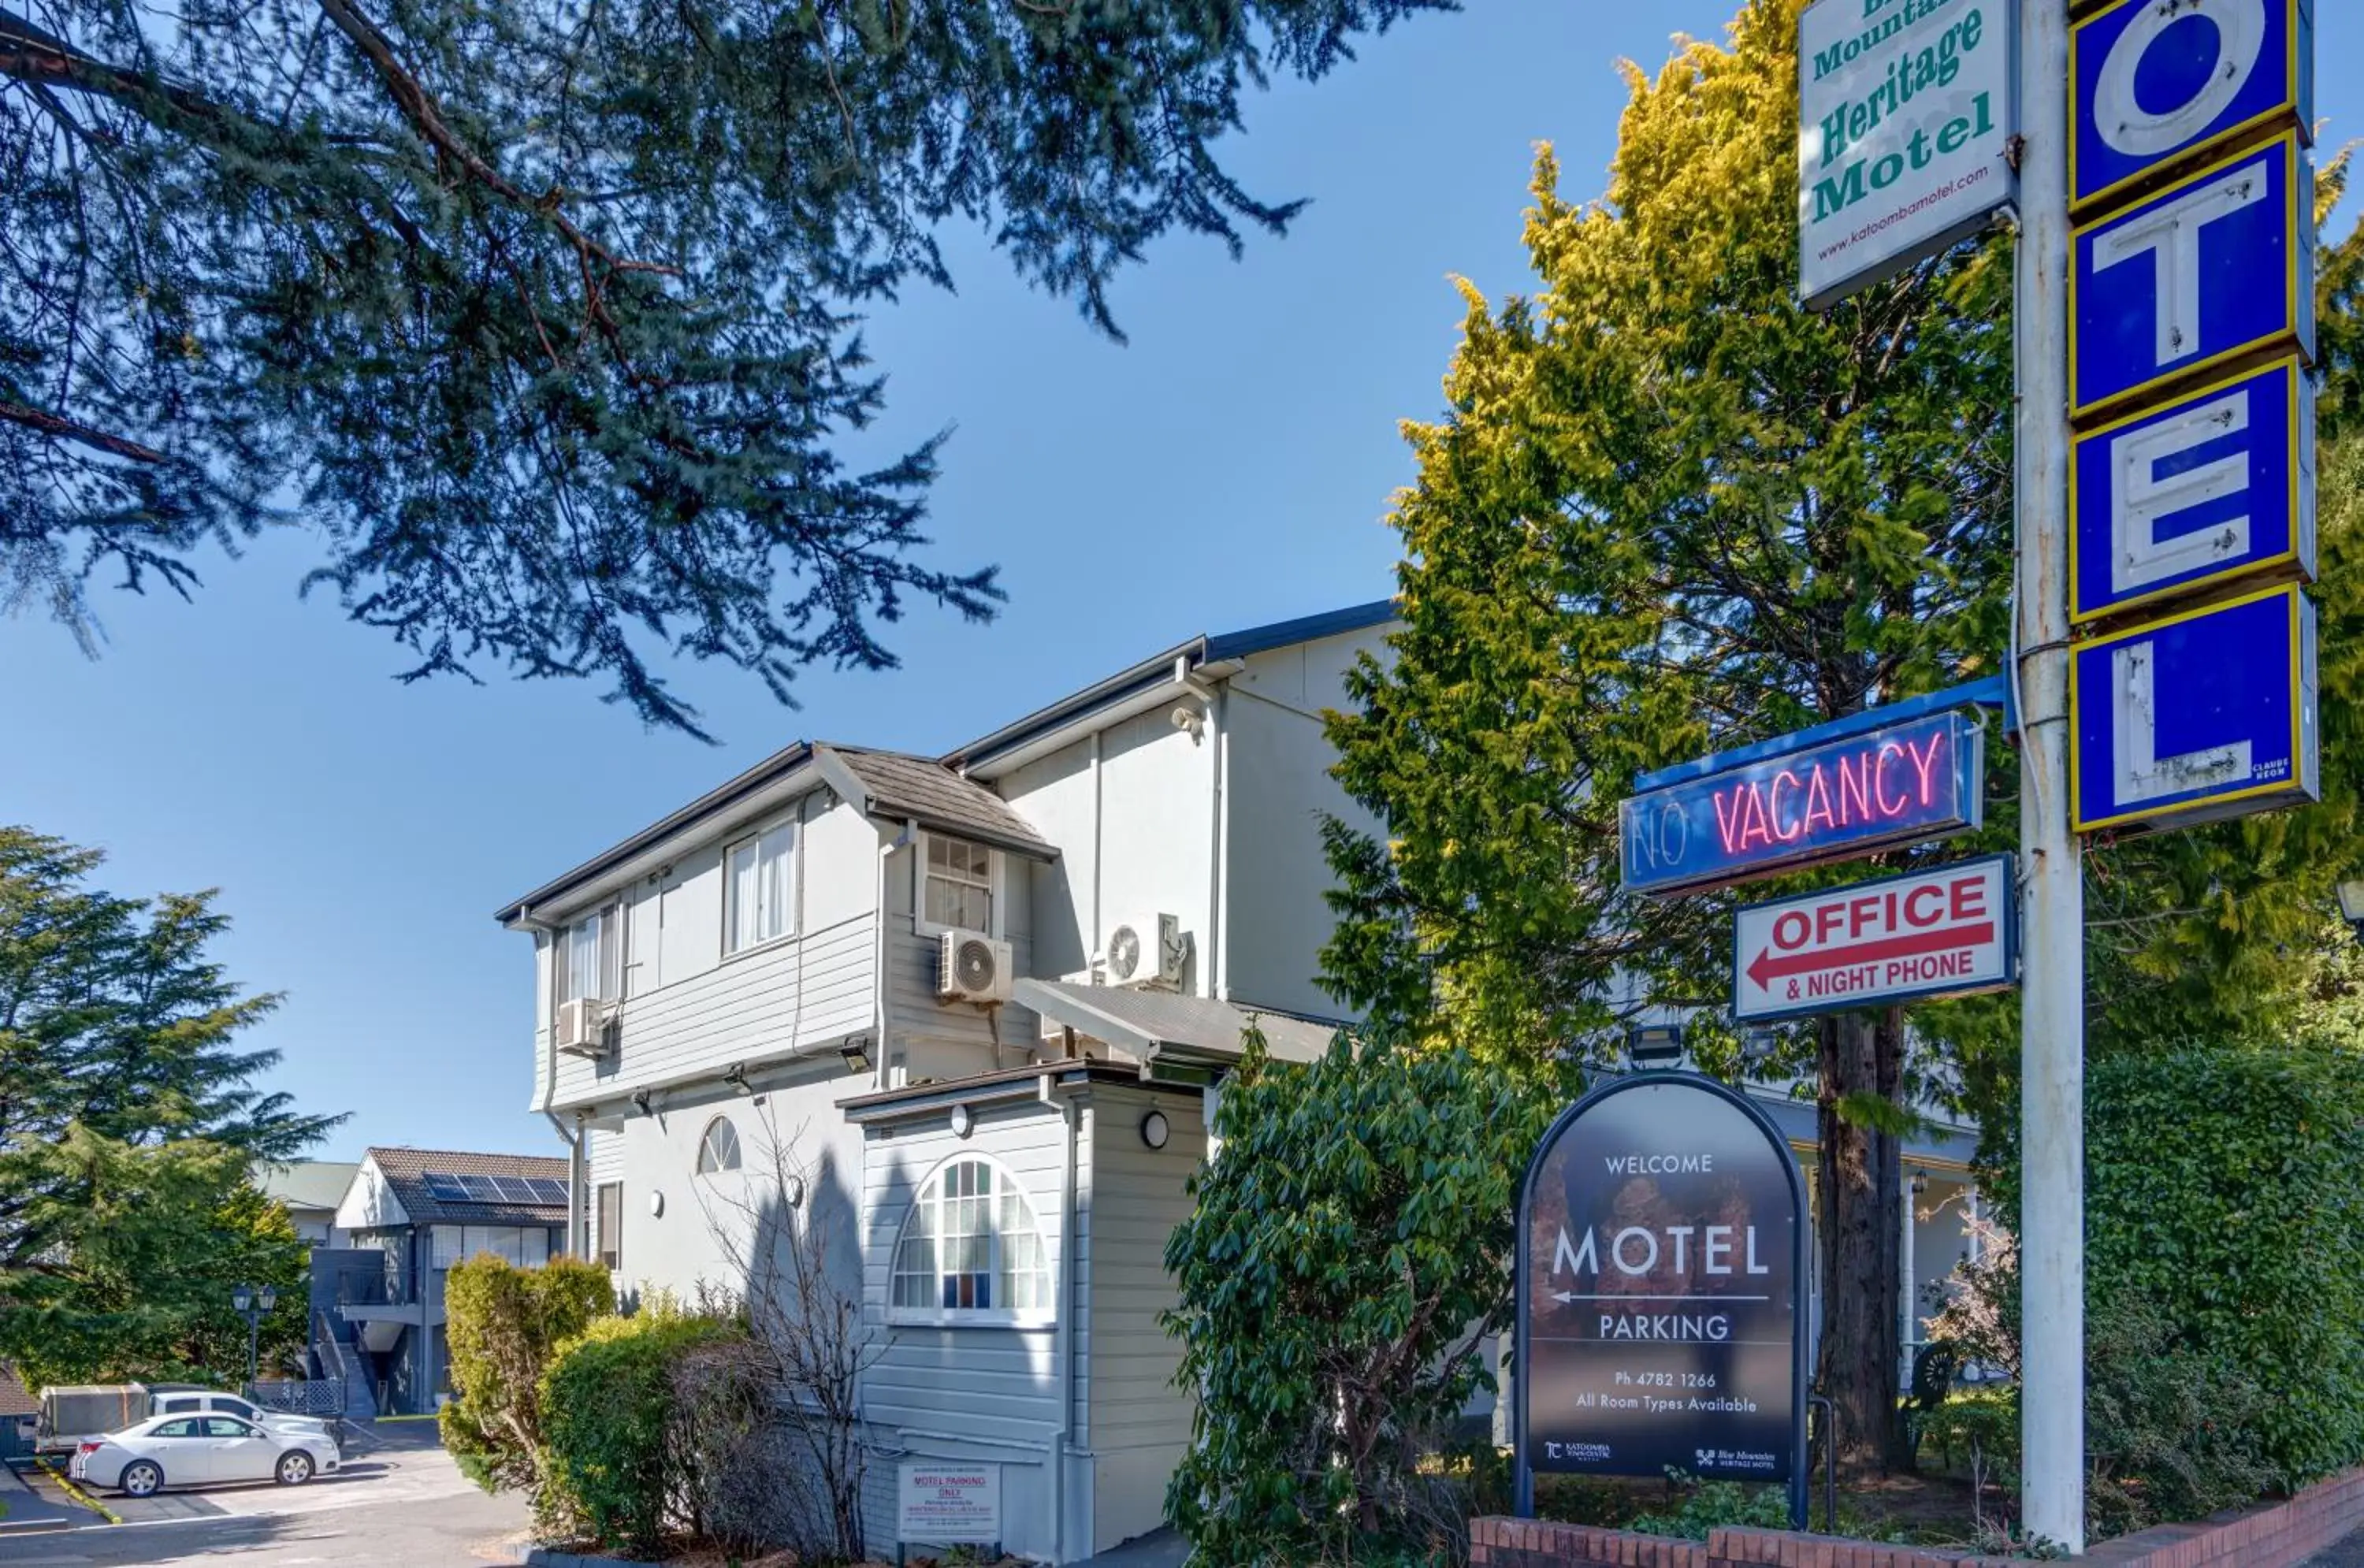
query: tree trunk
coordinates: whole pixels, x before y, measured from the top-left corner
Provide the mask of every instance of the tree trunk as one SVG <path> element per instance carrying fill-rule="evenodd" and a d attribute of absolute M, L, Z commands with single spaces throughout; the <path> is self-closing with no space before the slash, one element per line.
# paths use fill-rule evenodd
<path fill-rule="evenodd" d="M 1841 1101 L 1876 1099 L 1900 1110 L 1902 1040 L 1901 1016 L 1892 1009 L 1883 1015 L 1847 1014 L 1821 1022 L 1817 1205 L 1822 1309 L 1817 1387 L 1834 1406 L 1838 1464 L 1845 1470 L 1887 1472 L 1901 1457 L 1898 1404 L 1901 1354 L 1901 1148 L 1895 1132 L 1841 1116 Z"/>

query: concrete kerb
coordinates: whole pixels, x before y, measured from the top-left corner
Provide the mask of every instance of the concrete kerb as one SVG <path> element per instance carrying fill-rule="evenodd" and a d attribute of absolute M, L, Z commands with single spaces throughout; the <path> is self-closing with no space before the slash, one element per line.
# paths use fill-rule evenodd
<path fill-rule="evenodd" d="M 538 1545 L 529 1551 L 525 1559 L 526 1568 L 661 1568 L 660 1564 L 606 1556 L 591 1556 Z"/>
<path fill-rule="evenodd" d="M 5 1517 L 0 1517 L 0 1539 L 76 1528 L 81 1518 L 80 1511 L 53 1503 L 37 1494 L 12 1465 L 0 1465 L 0 1502 L 6 1505 Z"/>

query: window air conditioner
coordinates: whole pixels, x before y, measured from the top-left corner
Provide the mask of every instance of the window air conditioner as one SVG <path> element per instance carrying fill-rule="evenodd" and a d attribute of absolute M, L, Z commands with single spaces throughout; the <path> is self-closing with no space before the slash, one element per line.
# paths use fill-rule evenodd
<path fill-rule="evenodd" d="M 604 1056 L 607 1050 L 607 1004 L 597 998 L 579 998 L 562 1003 L 558 1010 L 556 1047 L 560 1051 L 591 1057 Z"/>
<path fill-rule="evenodd" d="M 938 995 L 941 1000 L 988 1004 L 1007 1002 L 1011 995 L 1013 960 L 1009 944 L 971 930 L 947 930 L 940 936 Z"/>

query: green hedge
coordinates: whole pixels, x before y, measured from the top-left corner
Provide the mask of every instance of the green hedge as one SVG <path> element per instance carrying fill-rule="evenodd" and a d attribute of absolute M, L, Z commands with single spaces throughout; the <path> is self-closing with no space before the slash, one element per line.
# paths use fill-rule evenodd
<path fill-rule="evenodd" d="M 521 1486 L 540 1492 L 541 1381 L 559 1345 L 616 1309 L 608 1272 L 587 1261 L 554 1257 L 544 1268 L 521 1268 L 485 1252 L 453 1266 L 445 1276 L 449 1371 L 455 1396 L 439 1414 L 440 1435 L 463 1472 L 488 1490 Z"/>
<path fill-rule="evenodd" d="M 697 1347 L 742 1333 L 736 1322 L 659 1307 L 631 1317 L 601 1319 L 560 1349 L 541 1383 L 542 1433 L 548 1460 L 548 1484 L 563 1491 L 589 1531 L 604 1546 L 652 1555 L 670 1529 L 696 1529 L 698 1490 L 692 1457 L 675 1439 L 675 1369 Z"/>
<path fill-rule="evenodd" d="M 2283 1485 L 2293 1486 L 2364 1460 L 2364 1060 L 2316 1047 L 2276 1051 L 2193 1048 L 2095 1062 L 2086 1077 L 2088 1295 L 2100 1307 L 2120 1299 L 2146 1302 L 2161 1316 L 2177 1348 L 2203 1356 L 2226 1386 L 2253 1385 L 2266 1396 L 2251 1412 L 2260 1452 Z M 2006 1143 L 1997 1195 L 2017 1213 L 2019 1162 Z"/>

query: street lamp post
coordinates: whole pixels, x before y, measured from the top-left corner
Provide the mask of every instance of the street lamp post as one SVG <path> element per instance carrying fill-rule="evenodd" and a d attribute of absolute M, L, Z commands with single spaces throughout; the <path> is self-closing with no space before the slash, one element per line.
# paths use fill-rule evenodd
<path fill-rule="evenodd" d="M 231 1301 L 234 1310 L 245 1318 L 250 1328 L 249 1388 L 258 1381 L 259 1325 L 262 1319 L 275 1307 L 278 1294 L 273 1286 L 267 1284 L 258 1288 L 241 1284 L 232 1289 Z"/>

